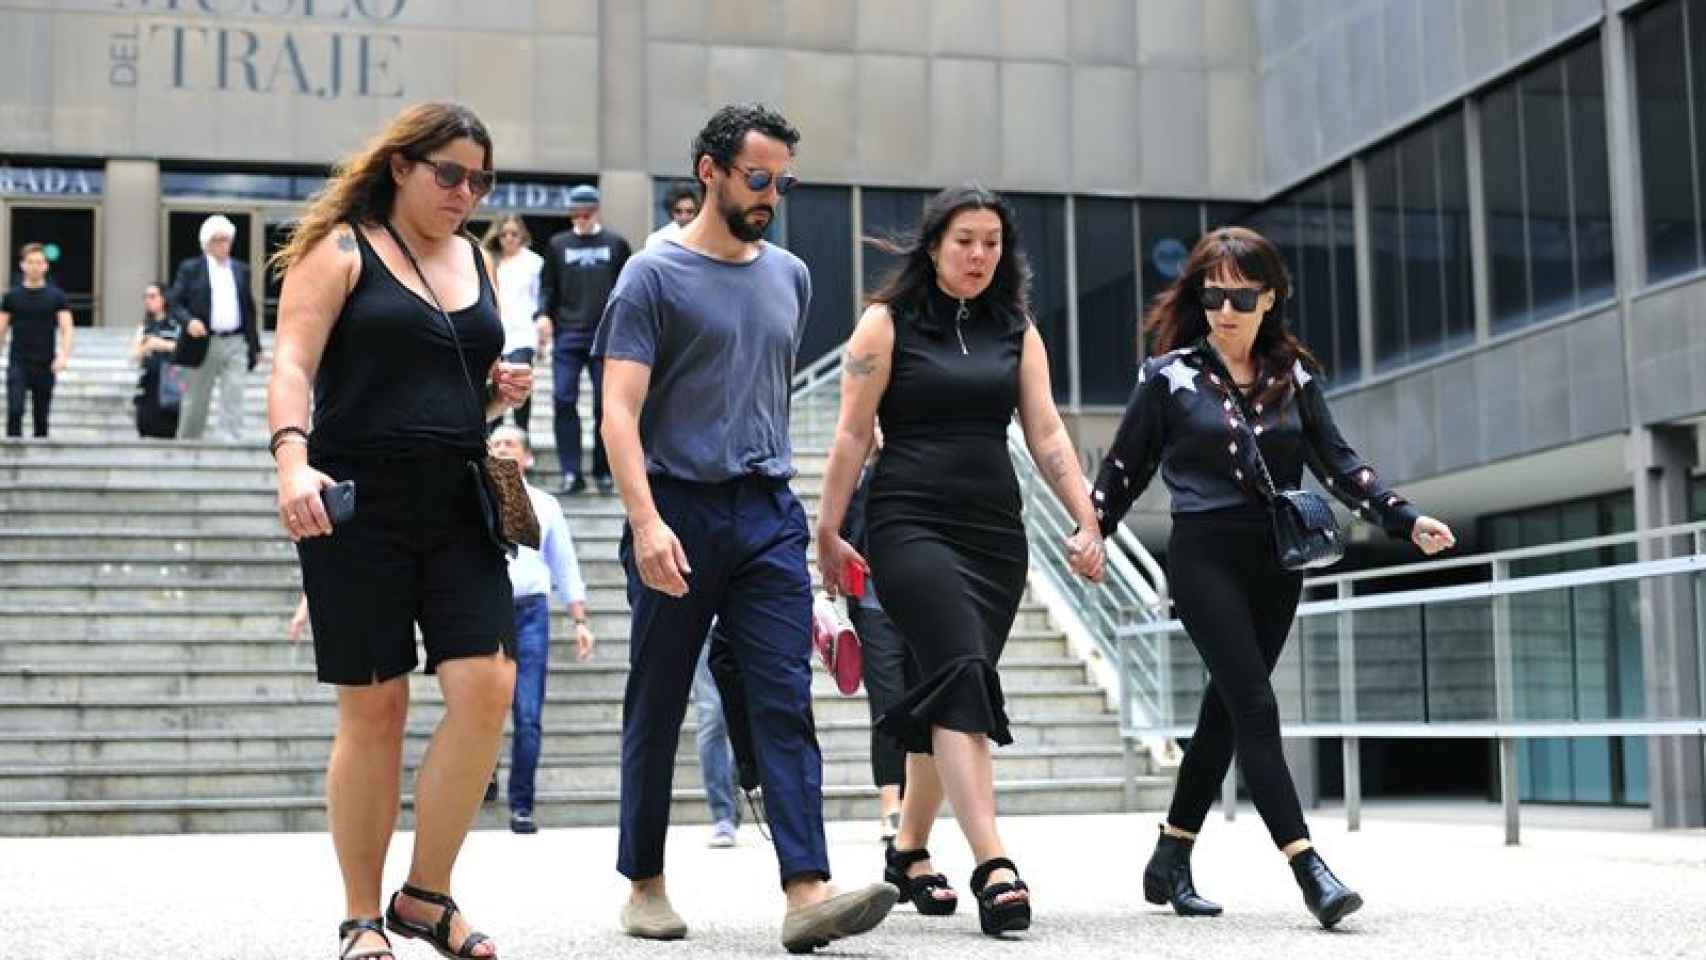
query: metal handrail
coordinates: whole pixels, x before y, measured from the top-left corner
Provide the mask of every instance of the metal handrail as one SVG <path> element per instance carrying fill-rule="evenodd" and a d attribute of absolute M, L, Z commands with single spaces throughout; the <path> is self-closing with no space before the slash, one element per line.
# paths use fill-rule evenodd
<path fill-rule="evenodd" d="M 1305 590 L 1378 579 L 1383 580 L 1420 574 L 1434 574 L 1446 570 L 1577 553 L 1583 551 L 1659 539 L 1706 534 L 1706 522 L 1693 522 L 1646 530 L 1598 536 L 1534 546 L 1508 549 L 1480 554 L 1432 559 L 1387 567 L 1313 577 L 1305 580 Z"/>
<path fill-rule="evenodd" d="M 1581 589 L 1681 577 L 1692 583 L 1694 655 L 1706 688 L 1706 523 L 1691 523 L 1412 565 L 1320 578 L 1307 585 L 1336 588 L 1336 597 L 1299 604 L 1293 636 L 1312 621 L 1335 620 L 1310 632 L 1338 662 L 1324 674 L 1311 672 L 1309 650 L 1293 643 L 1297 686 L 1281 689 L 1282 711 L 1298 720 L 1282 722 L 1282 737 L 1341 740 L 1347 826 L 1358 830 L 1361 810 L 1359 738 L 1483 737 L 1497 741 L 1507 844 L 1520 842 L 1517 742 L 1533 738 L 1696 736 L 1706 734 L 1706 710 L 1694 705 L 1637 716 L 1595 716 L 1578 703 L 1560 710 L 1541 707 L 1539 716 L 1526 718 L 1522 691 L 1533 687 L 1530 665 L 1535 652 L 1523 652 L 1525 631 L 1548 628 L 1528 626 L 1513 598 L 1561 591 L 1572 610 Z M 1405 637 L 1417 632 L 1422 639 L 1419 650 L 1359 662 L 1356 615 L 1405 609 L 1421 611 L 1449 604 L 1471 604 L 1488 619 L 1467 636 L 1485 636 L 1484 647 L 1463 647 L 1464 627 L 1479 618 L 1447 618 L 1445 656 L 1490 658 L 1490 665 L 1468 677 L 1457 672 L 1437 687 L 1431 680 L 1421 683 L 1419 709 L 1392 720 L 1392 704 L 1376 702 L 1381 690 L 1391 690 L 1394 663 L 1401 673 L 1406 664 L 1433 662 L 1428 640 L 1437 627 L 1425 614 L 1399 627 Z M 1183 686 L 1148 686 L 1158 679 L 1138 672 L 1121 672 L 1121 700 L 1172 705 L 1178 711 L 1148 725 L 1122 708 L 1122 736 L 1128 740 L 1191 736 L 1195 720 L 1180 697 L 1196 697 L 1207 681 L 1199 664 Z M 1522 577 L 1511 577 L 1512 563 L 1606 547 L 1688 537 L 1691 551 L 1674 556 Z M 1126 660 L 1171 656 L 1186 631 L 1178 619 L 1121 625 L 1117 636 Z M 1352 587 L 1363 580 L 1472 566 L 1490 567 L 1488 581 L 1356 595 Z M 1372 666 L 1374 679 L 1360 687 L 1357 673 Z M 1565 645 L 1573 648 L 1577 629 L 1571 616 Z M 1174 671 L 1158 674 L 1162 685 L 1179 678 Z M 1448 705 L 1437 713 L 1429 704 L 1434 696 Z M 1359 709 L 1358 698 L 1370 699 L 1374 709 Z M 1337 714 L 1332 706 L 1333 685 L 1337 685 Z"/>
<path fill-rule="evenodd" d="M 1590 569 L 1474 583 L 1300 603 L 1296 612 L 1297 619 L 1486 599 L 1663 576 L 1706 572 L 1706 555 L 1696 554 L 1675 558 L 1608 565 Z M 1122 632 L 1133 638 L 1181 632 L 1185 629 L 1177 618 L 1128 627 Z"/>

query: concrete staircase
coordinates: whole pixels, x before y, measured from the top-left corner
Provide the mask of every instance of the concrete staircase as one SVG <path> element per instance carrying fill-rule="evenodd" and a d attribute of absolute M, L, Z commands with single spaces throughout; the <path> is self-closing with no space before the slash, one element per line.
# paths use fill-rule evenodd
<path fill-rule="evenodd" d="M 136 373 L 123 354 L 127 341 L 104 331 L 81 331 L 75 361 L 56 389 L 51 440 L 0 441 L 0 835 L 316 830 L 324 827 L 323 782 L 335 717 L 333 690 L 314 681 L 311 646 L 286 643 L 285 626 L 300 591 L 294 549 L 280 534 L 273 511 L 273 471 L 262 445 L 263 368 L 249 387 L 253 445 L 136 440 L 129 397 Z M 615 823 L 621 704 L 626 673 L 628 616 L 616 547 L 623 519 L 616 499 L 588 496 L 563 500 L 589 587 L 589 609 L 600 647 L 592 663 L 575 663 L 565 614 L 557 612 L 536 817 L 546 827 Z M 1003 671 L 1017 744 L 997 753 L 998 802 L 1004 814 L 1121 810 L 1124 766 L 1115 718 L 1041 605 L 1028 597 L 1008 646 Z M 875 818 L 868 759 L 869 713 L 864 695 L 842 698 L 820 672 L 814 709 L 824 754 L 827 817 Z M 672 817 L 679 823 L 706 820 L 690 715 L 681 742 Z M 405 757 L 411 772 L 443 707 L 436 682 L 416 674 Z M 533 435 L 540 448 L 534 482 L 553 490 L 559 479 L 547 403 L 536 405 Z M 814 510 L 826 456 L 821 449 L 799 451 L 796 489 Z M 1162 804 L 1167 785 L 1139 755 L 1141 805 Z M 483 812 L 482 826 L 504 823 L 500 804 Z M 539 395 L 549 397 L 549 371 L 544 369 Z"/>

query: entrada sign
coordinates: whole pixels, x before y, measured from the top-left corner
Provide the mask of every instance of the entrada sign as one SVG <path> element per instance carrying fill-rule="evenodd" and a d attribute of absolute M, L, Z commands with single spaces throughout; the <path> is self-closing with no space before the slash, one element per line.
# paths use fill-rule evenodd
<path fill-rule="evenodd" d="M 0 196 L 100 196 L 104 185 L 103 171 L 86 169 L 53 167 L 22 167 L 0 166 Z"/>
<path fill-rule="evenodd" d="M 132 28 L 112 31 L 108 41 L 109 85 L 133 89 L 141 81 L 143 60 L 157 58 L 166 65 L 167 85 L 172 90 L 306 96 L 326 100 L 348 97 L 400 99 L 406 94 L 396 66 L 402 57 L 402 37 L 396 33 L 338 30 L 255 29 L 243 26 L 197 23 L 193 21 L 234 17 L 273 20 L 295 25 L 391 24 L 402 15 L 408 0 L 113 0 L 120 11 L 177 15 L 173 22 L 139 22 Z"/>

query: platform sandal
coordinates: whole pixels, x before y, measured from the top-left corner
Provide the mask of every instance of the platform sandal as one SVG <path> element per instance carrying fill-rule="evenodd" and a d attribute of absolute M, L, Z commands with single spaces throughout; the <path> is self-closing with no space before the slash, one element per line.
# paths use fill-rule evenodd
<path fill-rule="evenodd" d="M 481 932 L 470 932 L 457 950 L 453 950 L 449 942 L 452 918 L 460 910 L 453 899 L 447 895 L 405 884 L 392 898 L 386 912 L 385 925 L 393 932 L 407 939 L 425 939 L 441 956 L 451 960 L 496 960 L 497 954 L 493 953 L 490 958 L 482 958 L 473 952 L 480 944 L 490 942 L 490 938 Z M 414 899 L 441 907 L 443 911 L 435 925 L 430 926 L 403 918 L 396 910 L 396 897 L 405 894 Z"/>
<path fill-rule="evenodd" d="M 910 901 L 919 913 L 928 916 L 945 916 L 953 914 L 957 907 L 957 896 L 943 898 L 936 895 L 937 890 L 952 892 L 948 879 L 941 873 L 907 876 L 907 867 L 931 858 L 928 850 L 923 848 L 906 851 L 898 850 L 891 842 L 885 853 L 886 865 L 883 880 L 899 889 L 901 899 Z"/>
<path fill-rule="evenodd" d="M 1031 907 L 1028 896 L 1028 885 L 1021 880 L 988 883 L 989 876 L 996 870 L 1007 869 L 1017 874 L 1016 864 L 1005 858 L 994 858 L 979 865 L 971 875 L 970 888 L 975 892 L 978 903 L 980 926 L 986 935 L 994 936 L 1028 929 L 1031 922 Z M 1000 902 L 1000 898 L 1013 893 L 1026 893 L 1026 897 Z"/>
<path fill-rule="evenodd" d="M 339 945 L 340 949 L 339 960 L 396 960 L 380 918 L 354 918 L 342 922 L 338 928 Z M 358 952 L 351 952 L 363 932 L 370 932 L 379 935 L 385 942 L 385 948 L 372 948 Z"/>

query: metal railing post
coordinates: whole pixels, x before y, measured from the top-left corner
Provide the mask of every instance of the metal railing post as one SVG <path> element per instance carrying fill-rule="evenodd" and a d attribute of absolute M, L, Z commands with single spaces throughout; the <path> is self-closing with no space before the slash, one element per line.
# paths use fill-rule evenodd
<path fill-rule="evenodd" d="M 1357 717 L 1357 702 L 1355 676 L 1353 615 L 1347 612 L 1336 613 L 1340 720 L 1344 724 L 1354 724 Z M 1354 736 L 1342 737 L 1342 754 L 1346 825 L 1348 831 L 1360 831 L 1362 791 L 1360 776 L 1360 739 Z M 1337 597 L 1341 602 L 1350 599 L 1354 592 L 1352 583 L 1340 581 L 1337 588 Z"/>
<path fill-rule="evenodd" d="M 1116 629 L 1114 636 L 1114 666 L 1116 674 L 1123 776 L 1122 808 L 1126 813 L 1137 809 L 1137 760 L 1133 737 L 1128 732 L 1132 726 L 1132 698 L 1136 692 L 1132 689 L 1133 680 L 1127 666 L 1127 645 L 1131 638 L 1122 630 Z"/>
<path fill-rule="evenodd" d="M 1515 716 L 1514 664 L 1511 601 L 1510 595 L 1499 595 L 1492 602 L 1492 620 L 1496 715 L 1501 722 L 1510 722 Z M 1499 737 L 1501 799 L 1504 813 L 1506 845 L 1520 844 L 1520 792 L 1518 780 L 1518 762 L 1517 739 L 1507 735 Z M 1496 584 L 1510 578 L 1510 563 L 1506 559 L 1492 562 L 1492 579 Z"/>

